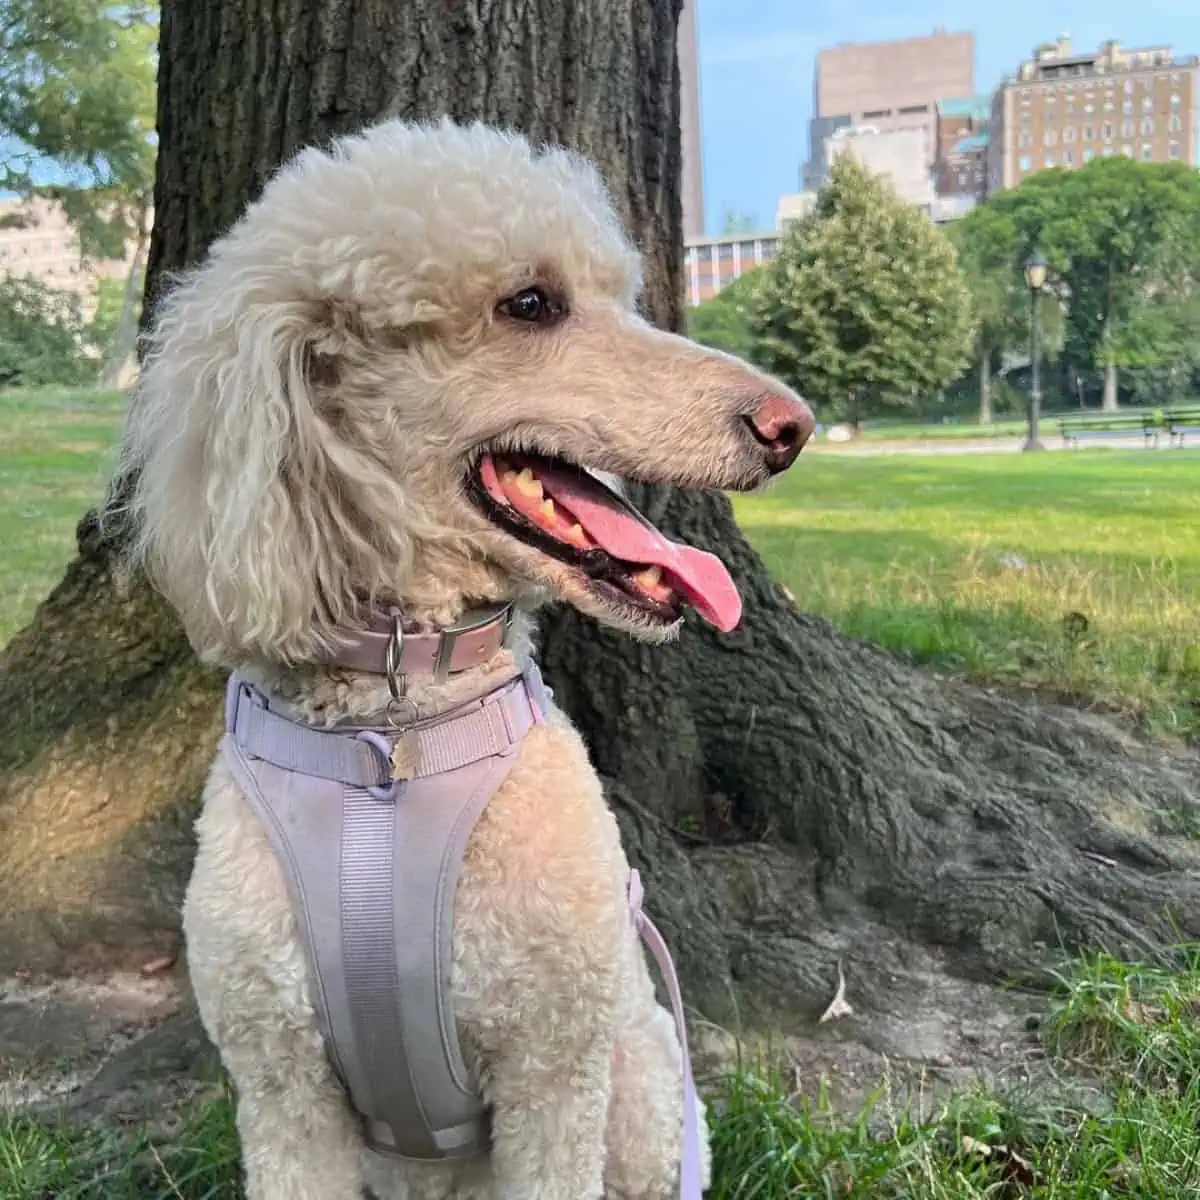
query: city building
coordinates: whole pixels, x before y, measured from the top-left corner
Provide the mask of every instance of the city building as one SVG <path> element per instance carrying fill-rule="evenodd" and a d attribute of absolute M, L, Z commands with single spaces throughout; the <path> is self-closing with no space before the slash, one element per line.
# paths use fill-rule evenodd
<path fill-rule="evenodd" d="M 1076 53 L 1066 36 L 1037 47 L 1012 77 L 1006 78 L 993 96 L 987 155 L 988 191 L 1014 187 L 1030 174 L 1046 167 L 1078 168 L 1095 157 L 1121 155 L 1149 162 L 1182 162 L 1198 165 L 1197 57 L 1176 57 L 1168 45 L 1127 51 L 1116 41 L 1105 42 L 1096 52 Z"/>
<path fill-rule="evenodd" d="M 925 124 L 896 128 L 880 128 L 868 122 L 838 129 L 827 141 L 824 157 L 830 166 L 843 154 L 849 154 L 873 174 L 882 176 L 890 182 L 900 196 L 910 204 L 927 207 L 934 199 L 933 173 L 931 167 L 934 157 L 932 139 Z"/>
<path fill-rule="evenodd" d="M 680 76 L 680 111 L 682 150 L 682 224 L 685 238 L 700 238 L 705 234 L 700 86 L 696 16 L 697 0 L 684 0 L 678 26 L 677 48 Z"/>
<path fill-rule="evenodd" d="M 713 298 L 722 288 L 753 269 L 771 262 L 775 257 L 789 225 L 809 215 L 816 205 L 817 193 L 806 191 L 780 196 L 777 212 L 777 229 L 770 231 L 685 239 L 685 268 L 686 304 L 695 305 Z M 920 208 L 936 224 L 945 224 L 963 217 L 975 203 L 974 197 L 934 197 Z"/>
<path fill-rule="evenodd" d="M 803 176 L 804 187 L 818 190 L 828 176 L 830 140 L 848 127 L 869 126 L 879 137 L 893 131 L 919 129 L 925 132 L 924 170 L 933 173 L 937 142 L 937 105 L 941 100 L 974 95 L 974 35 L 937 30 L 932 35 L 877 43 L 847 43 L 822 50 L 817 57 L 814 82 L 813 113 L 809 131 L 810 154 Z"/>
<path fill-rule="evenodd" d="M 985 95 L 943 100 L 937 104 L 937 147 L 934 174 L 934 186 L 938 197 L 969 196 L 979 201 L 986 193 L 991 97 Z"/>
<path fill-rule="evenodd" d="M 735 234 L 711 238 L 685 239 L 685 269 L 686 303 L 696 305 L 712 298 L 725 286 L 742 275 L 774 258 L 778 250 L 780 235 L 778 231 L 747 234 Z"/>

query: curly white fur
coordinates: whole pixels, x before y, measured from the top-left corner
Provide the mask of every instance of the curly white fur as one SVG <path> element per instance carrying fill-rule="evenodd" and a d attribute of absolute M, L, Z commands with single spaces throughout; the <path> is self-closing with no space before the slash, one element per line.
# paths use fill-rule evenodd
<path fill-rule="evenodd" d="M 737 422 L 777 385 L 739 362 L 648 327 L 634 312 L 640 268 L 594 170 L 576 157 L 486 127 L 384 123 L 327 151 L 308 150 L 280 172 L 236 226 L 162 303 L 125 432 L 122 469 L 131 482 L 132 552 L 177 609 L 195 647 L 209 661 L 249 667 L 298 718 L 323 725 L 384 710 L 383 681 L 321 668 L 313 660 L 379 603 L 399 604 L 410 628 L 437 627 L 481 600 L 515 599 L 520 610 L 518 650 L 528 643 L 531 609 L 552 595 L 645 638 L 672 632 L 611 610 L 563 565 L 500 531 L 462 496 L 463 476 L 481 445 L 530 446 L 618 473 L 696 486 L 745 487 L 762 475 L 754 444 Z M 203 1020 L 236 1084 L 250 1200 L 357 1200 L 364 1182 L 381 1198 L 488 1197 L 500 1200 L 664 1199 L 678 1187 L 680 1052 L 669 1016 L 660 1008 L 626 912 L 627 867 L 615 824 L 580 738 L 559 713 L 527 736 L 513 771 L 486 811 L 468 847 L 455 904 L 453 988 L 463 1047 L 493 1108 L 494 1149 L 488 1158 L 460 1166 L 385 1162 L 363 1152 L 356 1123 L 327 1063 L 309 995 L 308 970 L 282 876 L 262 830 L 220 762 L 209 779 L 184 917 L 189 966 Z M 559 289 L 570 311 L 553 329 L 519 327 L 496 314 L 499 301 L 534 282 Z M 440 686 L 413 680 L 413 698 L 424 715 L 486 691 L 512 661 L 509 654 Z"/>

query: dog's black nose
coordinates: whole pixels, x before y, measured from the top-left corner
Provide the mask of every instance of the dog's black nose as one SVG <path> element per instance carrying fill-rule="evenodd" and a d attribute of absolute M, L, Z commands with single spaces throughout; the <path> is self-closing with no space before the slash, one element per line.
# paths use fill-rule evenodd
<path fill-rule="evenodd" d="M 773 475 L 790 467 L 814 432 L 815 420 L 810 408 L 800 398 L 773 391 L 764 397 L 756 410 L 743 418 L 755 438 L 764 449 L 766 465 Z"/>

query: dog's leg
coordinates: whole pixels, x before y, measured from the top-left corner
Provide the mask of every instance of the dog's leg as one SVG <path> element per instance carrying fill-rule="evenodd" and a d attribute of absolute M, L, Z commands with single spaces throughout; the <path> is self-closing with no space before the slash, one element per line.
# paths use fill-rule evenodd
<path fill-rule="evenodd" d="M 612 1097 L 607 1126 L 606 1200 L 673 1200 L 678 1196 L 680 1154 L 682 1138 L 682 1058 L 673 1016 L 658 1004 L 640 944 L 631 936 L 627 949 L 621 1013 L 613 1063 Z M 702 1103 L 697 1099 L 703 1161 L 703 1185 L 709 1186 L 710 1157 Z"/>
<path fill-rule="evenodd" d="M 198 852 L 183 911 L 189 973 L 203 1023 L 235 1085 L 248 1200 L 362 1200 L 361 1143 L 356 1122 L 328 1064 L 308 994 L 307 965 L 281 873 L 265 834 L 219 762 L 206 791 L 204 812 L 197 824 Z"/>
<path fill-rule="evenodd" d="M 492 1114 L 492 1200 L 598 1200 L 602 1197 L 606 1126 L 624 947 L 629 931 L 624 866 L 616 825 L 586 767 L 581 743 L 566 764 L 551 738 L 537 730 L 529 735 L 519 764 L 482 816 L 465 859 L 456 904 L 456 1007 L 462 1022 L 464 1049 L 477 1067 Z"/>

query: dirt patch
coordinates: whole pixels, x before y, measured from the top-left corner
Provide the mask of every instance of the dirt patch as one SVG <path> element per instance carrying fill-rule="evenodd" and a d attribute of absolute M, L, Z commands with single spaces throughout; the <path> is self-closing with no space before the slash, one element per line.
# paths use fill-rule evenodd
<path fill-rule="evenodd" d="M 871 986 L 872 1008 L 859 1007 L 852 967 L 844 982 L 851 1012 L 782 1034 L 736 1033 L 693 1017 L 690 1035 L 697 1080 L 711 1085 L 740 1061 L 778 1068 L 798 1099 L 827 1102 L 837 1114 L 852 1116 L 871 1098 L 878 1098 L 873 1120 L 879 1129 L 904 1112 L 928 1117 L 947 1096 L 981 1086 L 1004 1093 L 1020 1092 L 1045 1103 L 1104 1104 L 1098 1084 L 1045 1058 L 1035 1032 L 1046 1005 L 1043 997 L 952 978 L 931 953 L 894 978 L 885 994 Z M 126 972 L 35 985 L 12 979 L 0 983 L 0 1099 L 7 1107 L 40 1116 L 144 1128 L 154 1136 L 169 1138 L 188 1102 L 212 1088 L 219 1077 L 218 1060 L 199 1023 L 181 971 L 149 979 Z"/>

